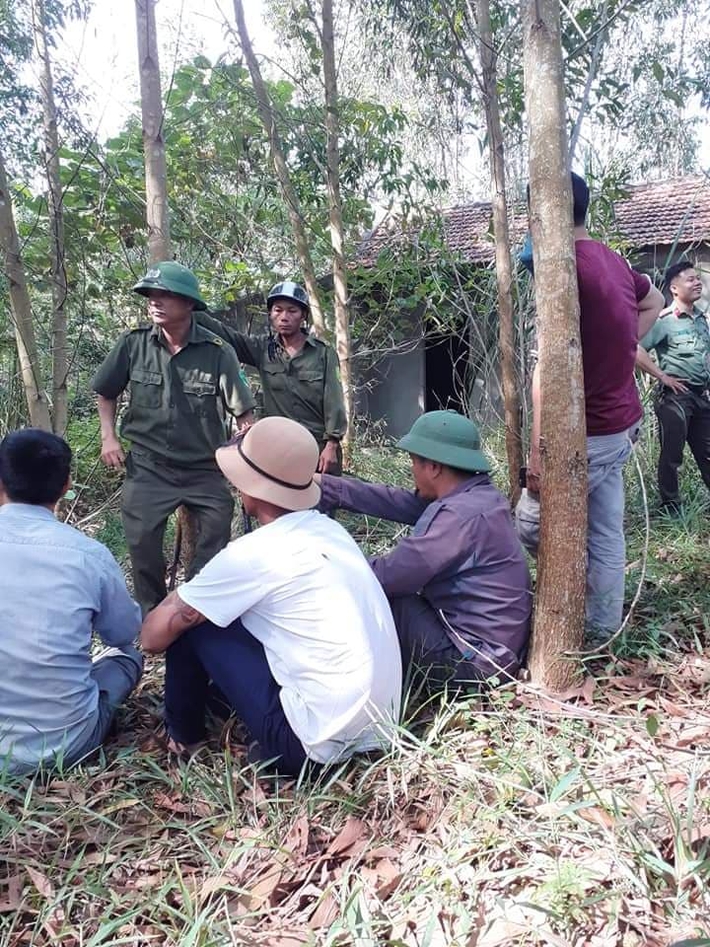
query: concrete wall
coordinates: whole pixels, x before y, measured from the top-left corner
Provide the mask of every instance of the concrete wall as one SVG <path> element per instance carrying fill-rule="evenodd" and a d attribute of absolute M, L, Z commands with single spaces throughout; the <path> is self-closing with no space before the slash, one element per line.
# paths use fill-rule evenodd
<path fill-rule="evenodd" d="M 393 438 L 399 438 L 408 431 L 414 421 L 425 409 L 425 352 L 420 314 L 411 312 L 405 316 L 409 324 L 405 334 L 409 340 L 403 343 L 399 350 L 378 357 L 374 363 L 372 354 L 367 354 L 366 343 L 360 346 L 361 353 L 355 357 L 356 390 L 356 414 L 368 423 L 379 425 L 382 432 Z"/>

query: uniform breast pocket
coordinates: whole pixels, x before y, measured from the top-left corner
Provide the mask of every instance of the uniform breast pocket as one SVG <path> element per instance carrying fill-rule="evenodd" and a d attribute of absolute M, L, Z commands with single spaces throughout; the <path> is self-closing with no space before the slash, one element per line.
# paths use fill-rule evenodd
<path fill-rule="evenodd" d="M 133 369 L 130 376 L 131 405 L 149 408 L 156 408 L 161 407 L 164 381 L 162 373 Z"/>
<path fill-rule="evenodd" d="M 322 406 L 324 385 L 324 377 L 321 372 L 312 370 L 299 370 L 297 377 L 297 382 L 300 394 L 306 401 L 316 407 Z"/>
<path fill-rule="evenodd" d="M 198 380 L 188 379 L 183 380 L 183 390 L 188 403 L 194 414 L 204 416 L 213 412 L 215 408 L 216 385 L 214 381 L 202 379 Z"/>
<path fill-rule="evenodd" d="M 262 384 L 265 390 L 272 390 L 281 391 L 285 389 L 287 382 L 285 365 L 279 362 L 268 362 L 263 365 L 261 370 Z"/>

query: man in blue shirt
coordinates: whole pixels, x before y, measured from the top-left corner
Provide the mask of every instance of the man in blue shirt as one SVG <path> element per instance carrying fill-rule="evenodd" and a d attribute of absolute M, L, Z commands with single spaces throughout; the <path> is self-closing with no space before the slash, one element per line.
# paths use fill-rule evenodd
<path fill-rule="evenodd" d="M 141 625 L 140 610 L 128 593 L 122 571 L 106 547 L 54 518 L 55 506 L 70 484 L 71 449 L 59 436 L 41 430 L 27 429 L 8 434 L 0 443 L 0 693 L 0 772 L 28 773 L 40 766 L 71 766 L 102 745 L 117 708 L 137 684 L 142 672 L 142 657 L 133 644 Z M 91 654 L 92 631 L 96 631 L 108 649 L 93 662 Z"/>

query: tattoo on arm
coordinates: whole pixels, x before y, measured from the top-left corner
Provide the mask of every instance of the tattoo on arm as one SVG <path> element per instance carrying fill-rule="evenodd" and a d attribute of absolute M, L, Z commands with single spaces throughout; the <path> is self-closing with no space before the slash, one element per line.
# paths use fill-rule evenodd
<path fill-rule="evenodd" d="M 181 633 L 205 620 L 203 615 L 196 609 L 183 601 L 175 590 L 163 600 L 159 607 L 170 610 L 166 617 L 167 628 L 170 634 L 177 638 Z"/>

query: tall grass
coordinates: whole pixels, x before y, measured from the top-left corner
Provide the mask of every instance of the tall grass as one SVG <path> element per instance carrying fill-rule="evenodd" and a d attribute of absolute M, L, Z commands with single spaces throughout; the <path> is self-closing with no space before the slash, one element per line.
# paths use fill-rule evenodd
<path fill-rule="evenodd" d="M 411 703 L 398 738 L 386 756 L 358 758 L 311 781 L 281 780 L 248 764 L 236 731 L 214 732 L 210 747 L 185 765 L 168 762 L 153 735 L 159 716 L 162 662 L 152 660 L 139 690 L 120 716 L 120 735 L 98 756 L 74 771 L 29 779 L 0 776 L 0 945 L 203 945 L 356 945 L 488 947 L 495 945 L 710 945 L 708 878 L 710 871 L 710 656 L 708 642 L 710 542 L 705 491 L 690 463 L 682 476 L 687 514 L 677 521 L 654 515 L 654 437 L 650 431 L 639 447 L 653 514 L 648 538 L 632 469 L 628 482 L 629 599 L 639 583 L 641 554 L 646 543 L 650 554 L 636 613 L 614 650 L 588 662 L 585 684 L 558 699 L 536 693 L 524 683 L 502 687 L 484 697 Z M 357 470 L 369 478 L 407 483 L 406 459 L 380 445 L 357 453 Z M 378 521 L 343 517 L 369 551 L 384 550 L 400 529 Z"/>

